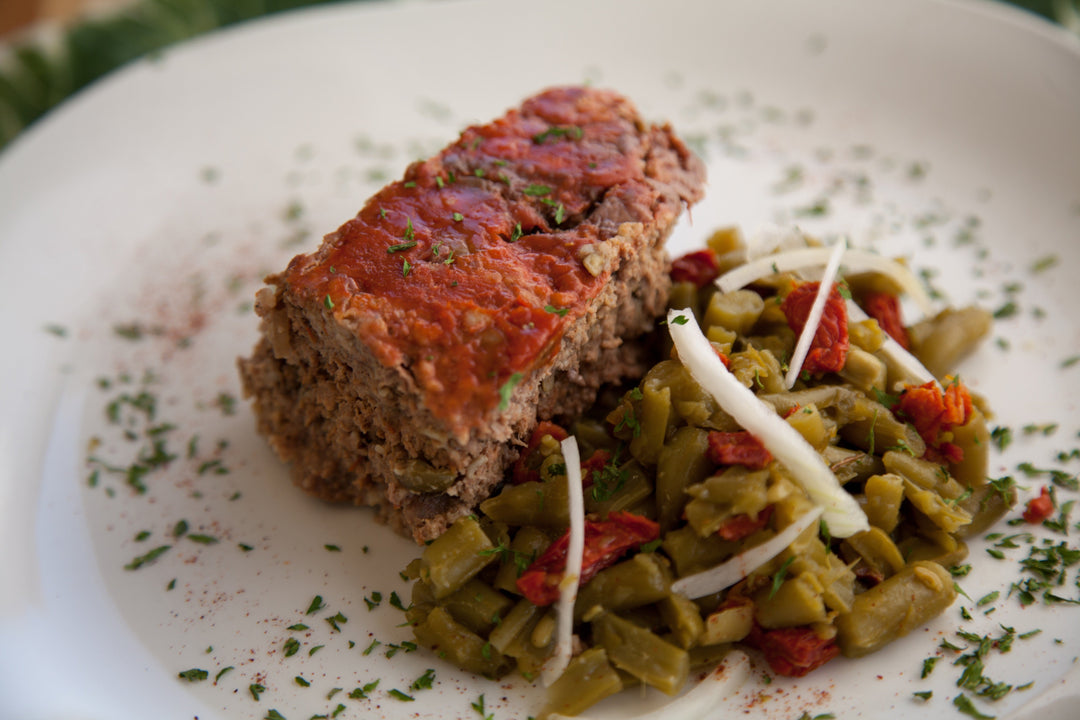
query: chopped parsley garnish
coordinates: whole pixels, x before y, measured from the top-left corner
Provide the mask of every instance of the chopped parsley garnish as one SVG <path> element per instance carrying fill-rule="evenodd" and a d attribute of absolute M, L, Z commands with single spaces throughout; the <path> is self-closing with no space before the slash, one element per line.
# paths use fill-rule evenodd
<path fill-rule="evenodd" d="M 414 247 L 418 244 L 416 240 L 410 240 L 410 241 L 398 243 L 390 246 L 386 249 L 388 254 L 392 254 L 396 252 L 406 250 Z"/>
<path fill-rule="evenodd" d="M 147 553 L 135 558 L 124 566 L 124 570 L 136 570 L 145 565 L 151 564 L 156 561 L 159 557 L 170 549 L 171 545 L 164 545 L 155 548 Z"/>
<path fill-rule="evenodd" d="M 334 632 L 340 632 L 340 624 L 347 623 L 347 619 L 340 611 L 333 616 L 325 619 L 328 624 L 330 625 Z"/>
<path fill-rule="evenodd" d="M 550 304 L 544 306 L 545 312 L 555 314 L 561 317 L 565 316 L 570 312 L 569 308 L 557 308 Z"/>
<path fill-rule="evenodd" d="M 311 683 L 299 675 L 294 678 L 294 680 L 298 686 L 305 687 L 310 687 Z"/>
<path fill-rule="evenodd" d="M 547 140 L 568 137 L 576 140 L 583 138 L 583 131 L 581 127 L 574 125 L 569 126 L 552 126 L 543 132 L 533 136 L 533 142 L 537 144 L 542 144 Z"/>
<path fill-rule="evenodd" d="M 234 669 L 234 666 L 227 666 L 219 671 L 216 675 L 214 679 L 215 684 L 226 674 Z"/>
<path fill-rule="evenodd" d="M 265 686 L 257 683 L 249 685 L 249 691 L 254 699 L 259 702 L 261 693 L 265 692 L 266 690 Z"/>
<path fill-rule="evenodd" d="M 410 696 L 395 688 L 395 689 L 390 690 L 388 694 L 398 700 L 404 702 L 410 702 L 416 699 Z"/>
<path fill-rule="evenodd" d="M 192 668 L 187 670 L 179 672 L 178 676 L 182 679 L 192 682 L 202 681 L 207 679 L 209 674 L 207 670 L 196 668 Z"/>
<path fill-rule="evenodd" d="M 430 668 L 425 671 L 425 673 L 413 681 L 410 686 L 410 690 L 415 691 L 432 688 L 435 677 L 435 670 Z"/>
<path fill-rule="evenodd" d="M 324 305 L 328 310 L 332 310 L 335 306 L 335 305 L 329 293 L 327 293 L 324 298 Z"/>
<path fill-rule="evenodd" d="M 412 267 L 407 259 L 403 259 L 402 268 L 402 277 L 406 279 Z"/>
<path fill-rule="evenodd" d="M 358 687 L 351 691 L 348 696 L 351 699 L 368 699 L 368 694 L 375 690 L 379 684 L 380 680 L 377 679 L 360 687 Z"/>
<path fill-rule="evenodd" d="M 220 541 L 215 537 L 204 534 L 187 534 L 187 539 L 196 543 L 206 545 L 217 544 Z"/>
<path fill-rule="evenodd" d="M 523 189 L 523 194 L 534 197 L 540 197 L 545 196 L 551 193 L 551 188 L 548 186 L 540 184 L 530 184 Z"/>
<path fill-rule="evenodd" d="M 290 638 L 285 641 L 283 648 L 285 657 L 290 657 L 294 655 L 300 650 L 300 642 L 294 638 Z"/>
<path fill-rule="evenodd" d="M 321 596 L 317 594 L 312 600 L 305 614 L 310 615 L 326 607 Z"/>
<path fill-rule="evenodd" d="M 464 220 L 464 215 L 459 212 L 454 212 L 452 216 L 453 220 L 456 222 L 460 222 Z"/>
<path fill-rule="evenodd" d="M 340 546 L 333 544 L 324 544 L 324 548 L 328 551 L 333 552 L 341 552 Z"/>
<path fill-rule="evenodd" d="M 785 560 L 778 571 L 773 575 L 770 591 L 766 599 L 772 599 L 778 591 L 783 583 L 788 568 L 794 560 L 796 556 L 792 555 Z"/>

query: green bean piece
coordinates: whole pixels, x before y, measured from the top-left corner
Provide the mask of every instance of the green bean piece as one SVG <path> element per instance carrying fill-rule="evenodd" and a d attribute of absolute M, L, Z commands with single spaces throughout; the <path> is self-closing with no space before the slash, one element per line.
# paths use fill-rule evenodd
<path fill-rule="evenodd" d="M 585 490 L 585 508 L 587 513 L 605 516 L 610 512 L 627 510 L 651 496 L 653 492 L 653 482 L 649 475 L 635 459 L 620 465 L 617 471 L 621 480 L 621 487 L 613 493 L 608 493 L 601 490 L 589 488 Z"/>
<path fill-rule="evenodd" d="M 742 233 L 738 226 L 725 226 L 712 232 L 705 243 L 720 259 L 730 254 L 737 257 L 731 257 L 732 265 L 721 271 L 733 268 L 746 262 L 745 250 L 746 246 Z"/>
<path fill-rule="evenodd" d="M 968 546 L 961 540 L 957 540 L 953 535 L 935 528 L 939 535 L 911 536 L 899 542 L 898 547 L 909 563 L 917 561 L 931 561 L 944 567 L 951 567 L 963 561 L 968 556 Z"/>
<path fill-rule="evenodd" d="M 691 672 L 708 671 L 714 670 L 727 655 L 731 649 L 729 644 L 725 643 L 718 643 L 707 645 L 699 645 L 689 650 L 691 667 Z"/>
<path fill-rule="evenodd" d="M 947 501 L 935 491 L 924 489 L 909 479 L 905 477 L 904 493 L 909 502 L 935 524 L 947 533 L 954 533 L 961 527 L 971 522 L 971 516 L 960 507 Z"/>
<path fill-rule="evenodd" d="M 832 435 L 816 405 L 811 403 L 798 409 L 786 418 L 786 422 L 802 435 L 805 440 L 819 452 L 823 450 L 829 445 Z"/>
<path fill-rule="evenodd" d="M 443 492 L 455 482 L 457 475 L 452 471 L 445 469 L 437 469 L 427 462 L 418 458 L 412 458 L 401 468 L 395 469 L 394 473 L 401 485 L 411 491 L 421 493 L 436 493 Z"/>
<path fill-rule="evenodd" d="M 640 386 L 642 397 L 636 405 L 635 416 L 638 422 L 639 432 L 631 438 L 629 447 L 631 455 L 645 465 L 655 465 L 662 449 L 672 410 L 670 387 L 644 382 Z"/>
<path fill-rule="evenodd" d="M 538 720 L 545 720 L 553 714 L 572 716 L 577 715 L 599 701 L 622 690 L 623 684 L 615 670 L 613 669 L 603 648 L 590 648 L 574 658 L 561 676 L 548 688 L 547 701 L 538 716 Z"/>
<path fill-rule="evenodd" d="M 884 293 L 899 297 L 907 293 L 905 289 L 891 276 L 872 271 L 867 271 L 849 274 L 844 276 L 852 294 L 857 299 L 871 293 Z"/>
<path fill-rule="evenodd" d="M 874 475 L 867 479 L 864 485 L 864 490 L 866 502 L 863 508 L 871 525 L 881 529 L 886 532 L 892 532 L 898 524 L 903 497 L 904 483 L 902 477 L 894 473 L 890 473 L 882 475 Z"/>
<path fill-rule="evenodd" d="M 785 391 L 784 374 L 775 356 L 768 349 L 760 350 L 753 347 L 749 347 L 741 352 L 730 354 L 731 372 L 741 384 L 755 391 L 761 391 L 765 393 L 776 393 Z"/>
<path fill-rule="evenodd" d="M 768 334 L 747 336 L 746 341 L 748 345 L 760 351 L 767 351 L 777 358 L 791 357 L 797 342 L 797 337 L 787 325 L 779 326 L 770 325 L 766 328 L 761 327 L 763 323 L 759 322 L 757 330 L 767 330 Z"/>
<path fill-rule="evenodd" d="M 955 534 L 960 538 L 970 537 L 982 533 L 1004 516 L 1007 511 L 1016 504 L 1016 489 L 1012 487 L 1003 492 L 997 491 L 992 484 L 987 483 L 980 486 L 974 487 L 970 495 L 959 500 L 956 505 L 972 516 L 971 523 L 957 530 Z"/>
<path fill-rule="evenodd" d="M 947 570 L 936 563 L 916 560 L 896 574 L 857 596 L 852 611 L 836 618 L 837 640 L 843 654 L 848 657 L 860 657 L 875 651 L 942 613 L 954 600 L 956 593 L 953 579 Z"/>
<path fill-rule="evenodd" d="M 882 458 L 885 465 L 889 471 L 900 475 L 913 482 L 921 488 L 934 491 L 946 499 L 955 500 L 964 494 L 964 489 L 948 472 L 943 466 L 912 456 L 906 452 L 888 451 Z"/>
<path fill-rule="evenodd" d="M 743 336 L 747 335 L 757 322 L 764 308 L 764 301 L 758 293 L 747 289 L 743 289 L 725 293 L 717 293 L 712 296 L 705 311 L 704 324 L 708 326 L 720 326 Z"/>
<path fill-rule="evenodd" d="M 754 616 L 759 625 L 767 629 L 801 626 L 826 621 L 827 613 L 823 597 L 824 589 L 815 574 L 804 572 L 785 580 L 777 587 L 766 586 L 754 594 L 755 611 Z"/>
<path fill-rule="evenodd" d="M 472 515 L 459 519 L 441 536 L 425 548 L 422 555 L 421 578 L 431 584 L 436 599 L 442 599 L 457 590 L 495 559 L 496 555 L 489 553 L 494 547 L 476 519 Z"/>
<path fill-rule="evenodd" d="M 947 308 L 933 317 L 911 326 L 909 332 L 913 353 L 935 377 L 942 378 L 954 369 L 960 360 L 970 353 L 990 331 L 993 321 L 991 314 L 984 309 L 973 306 L 959 309 Z"/>
<path fill-rule="evenodd" d="M 657 605 L 664 623 L 670 631 L 672 637 L 680 648 L 688 650 L 696 646 L 704 633 L 704 622 L 696 604 L 680 593 L 668 593 Z"/>
<path fill-rule="evenodd" d="M 546 548 L 552 542 L 546 531 L 541 528 L 527 525 L 518 529 L 510 543 L 508 551 L 502 553 L 500 568 L 492 584 L 494 588 L 515 594 L 520 594 L 516 584 L 517 579 Z"/>
<path fill-rule="evenodd" d="M 501 618 L 501 622 L 491 630 L 488 640 L 495 649 L 510 656 L 520 655 L 523 649 L 523 643 L 531 644 L 529 637 L 536 624 L 544 613 L 545 609 L 534 605 L 526 599 L 522 598 Z"/>
<path fill-rule="evenodd" d="M 673 282 L 670 291 L 667 305 L 669 309 L 691 309 L 694 313 L 697 319 L 700 323 L 700 315 L 698 309 L 698 289 L 694 283 L 684 281 L 682 282 Z"/>
<path fill-rule="evenodd" d="M 587 418 L 582 418 L 575 421 L 571 427 L 572 433 L 577 440 L 581 458 L 588 458 L 598 449 L 614 450 L 618 441 L 612 438 L 609 432 L 610 426 L 602 420 Z"/>
<path fill-rule="evenodd" d="M 826 557 L 826 566 L 819 571 L 818 577 L 823 589 L 822 598 L 826 606 L 830 610 L 842 613 L 849 612 L 853 604 L 855 595 L 855 575 L 847 564 L 833 553 L 829 553 Z"/>
<path fill-rule="evenodd" d="M 925 443 L 913 427 L 897 420 L 887 408 L 880 404 L 865 398 L 860 398 L 852 412 L 852 420 L 841 426 L 840 435 L 844 441 L 867 452 L 880 455 L 893 448 L 908 448 L 916 456 L 922 456 L 925 451 Z"/>
<path fill-rule="evenodd" d="M 952 428 L 953 442 L 963 451 L 963 461 L 950 467 L 950 473 L 962 486 L 974 488 L 987 484 L 989 464 L 989 449 L 991 440 L 984 416 L 977 408 L 965 425 Z"/>
<path fill-rule="evenodd" d="M 454 620 L 445 608 L 435 607 L 423 622 L 414 627 L 414 634 L 418 642 L 460 668 L 491 678 L 497 678 L 509 669 L 509 663 L 502 653 L 492 647 L 488 641 Z"/>
<path fill-rule="evenodd" d="M 686 651 L 664 640 L 652 632 L 610 613 L 605 613 L 592 622 L 594 642 L 605 650 L 613 666 L 631 674 L 643 682 L 659 689 L 669 695 L 677 694 L 684 686 L 689 674 L 689 656 Z"/>
<path fill-rule="evenodd" d="M 831 385 L 823 385 L 795 391 L 782 391 L 774 393 L 762 393 L 758 395 L 759 399 L 772 405 L 780 416 L 785 416 L 798 409 L 812 404 L 821 410 L 835 406 L 843 400 L 849 400 L 850 396 L 844 393 L 845 388 Z"/>
<path fill-rule="evenodd" d="M 705 629 L 700 641 L 702 645 L 712 645 L 737 642 L 743 639 L 751 632 L 754 618 L 754 606 L 752 602 L 747 602 L 726 604 L 707 616 L 705 620 Z"/>
<path fill-rule="evenodd" d="M 499 494 L 481 503 L 480 508 L 483 513 L 493 519 L 511 526 L 531 525 L 544 527 L 565 528 L 569 522 L 567 487 L 565 475 L 543 482 L 526 482 L 516 485 L 506 485 Z"/>
<path fill-rule="evenodd" d="M 872 393 L 874 389 L 885 391 L 887 380 L 887 368 L 884 362 L 871 353 L 856 346 L 849 348 L 845 364 L 839 373 L 840 377 L 862 391 Z"/>
<path fill-rule="evenodd" d="M 708 326 L 705 332 L 707 338 L 717 350 L 726 355 L 730 355 L 732 348 L 738 337 L 736 333 L 723 327 L 718 325 Z"/>
<path fill-rule="evenodd" d="M 869 529 L 855 534 L 845 539 L 842 543 L 849 547 L 872 568 L 880 573 L 885 578 L 890 577 L 904 567 L 905 561 L 901 553 L 887 533 L 876 526 Z"/>
<path fill-rule="evenodd" d="M 719 475 L 709 477 L 704 482 L 688 487 L 685 493 L 691 497 L 685 507 L 685 514 L 688 524 L 702 537 L 713 535 L 733 516 L 742 514 L 756 516 L 768 503 L 767 490 L 768 470 L 752 471 L 737 465 L 728 468 Z"/>
<path fill-rule="evenodd" d="M 661 532 L 667 532 L 679 522 L 686 500 L 685 489 L 705 479 L 710 471 L 712 463 L 705 456 L 708 445 L 708 432 L 698 428 L 685 426 L 678 429 L 669 441 L 665 443 L 657 458 L 656 495 Z"/>
<path fill-rule="evenodd" d="M 864 481 L 874 474 L 884 472 L 884 466 L 877 456 L 865 452 L 829 445 L 822 452 L 823 458 L 839 481 L 843 485 L 853 481 Z"/>
<path fill-rule="evenodd" d="M 441 605 L 450 612 L 455 620 L 479 635 L 486 636 L 502 621 L 502 616 L 514 605 L 512 600 L 477 578 L 473 578 L 456 591 L 441 600 Z"/>
<path fill-rule="evenodd" d="M 878 353 L 884 343 L 886 335 L 875 320 L 868 319 L 861 322 L 849 323 L 849 339 L 851 345 L 871 353 Z"/>
<path fill-rule="evenodd" d="M 600 572 L 581 588 L 575 606 L 575 616 L 578 621 L 598 607 L 611 611 L 621 611 L 657 602 L 668 595 L 672 579 L 670 570 L 665 560 L 655 553 L 639 553 Z"/>

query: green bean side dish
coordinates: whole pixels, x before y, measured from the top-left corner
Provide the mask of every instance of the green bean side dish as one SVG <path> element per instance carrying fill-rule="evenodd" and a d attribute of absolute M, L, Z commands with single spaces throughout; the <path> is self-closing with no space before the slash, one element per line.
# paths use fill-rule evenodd
<path fill-rule="evenodd" d="M 467 671 L 496 678 L 514 670 L 533 681 L 554 652 L 560 586 L 567 559 L 569 473 L 560 441 L 572 434 L 580 450 L 586 520 L 582 571 L 573 610 L 574 658 L 551 686 L 539 718 L 576 714 L 626 687 L 645 683 L 673 696 L 683 689 L 692 670 L 715 664 L 736 645 L 754 649 L 778 675 L 803 676 L 839 654 L 854 658 L 871 653 L 942 613 L 957 595 L 949 569 L 966 557 L 965 538 L 984 531 L 1015 503 L 1015 491 L 987 480 L 987 407 L 948 372 L 989 332 L 990 314 L 976 308 L 942 311 L 906 328 L 900 318 L 903 266 L 895 272 L 865 271 L 855 259 L 838 282 L 805 282 L 797 270 L 784 271 L 783 254 L 765 255 L 766 272 L 747 275 L 746 287 L 724 292 L 713 281 L 735 269 L 753 270 L 739 231 L 725 228 L 709 237 L 707 248 L 674 261 L 671 324 L 696 320 L 717 359 L 762 408 L 797 433 L 861 511 L 859 531 L 839 532 L 813 512 L 821 504 L 799 470 L 776 459 L 764 439 L 749 433 L 701 382 L 661 327 L 656 334 L 662 357 L 636 386 L 608 393 L 590 414 L 565 425 L 541 422 L 503 490 L 480 505 L 481 514 L 460 519 L 408 566 L 406 574 L 415 581 L 408 617 L 418 643 Z M 784 381 L 804 324 L 816 327 L 805 361 Z M 912 373 L 899 344 L 922 362 L 923 373 Z M 819 294 L 820 324 L 806 319 Z M 819 243 L 803 237 L 803 254 Z"/>

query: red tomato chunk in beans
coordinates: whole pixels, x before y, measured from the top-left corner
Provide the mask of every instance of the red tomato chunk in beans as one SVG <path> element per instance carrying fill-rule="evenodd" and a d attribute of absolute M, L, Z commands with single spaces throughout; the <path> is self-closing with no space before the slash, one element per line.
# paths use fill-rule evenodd
<path fill-rule="evenodd" d="M 840 371 L 844 366 L 850 345 L 845 301 L 834 284 L 828 295 L 821 318 L 802 369 L 812 374 Z M 783 300 L 781 307 L 790 328 L 797 334 L 802 334 L 821 283 L 808 281 L 797 286 Z"/>
<path fill-rule="evenodd" d="M 601 570 L 613 564 L 629 551 L 659 538 L 659 525 L 655 521 L 627 512 L 611 512 L 605 521 L 585 521 L 585 537 L 580 584 L 585 584 Z M 548 547 L 546 551 L 515 581 L 519 591 L 536 606 L 547 606 L 556 601 L 560 596 L 559 585 L 565 570 L 569 541 L 569 530 Z"/>

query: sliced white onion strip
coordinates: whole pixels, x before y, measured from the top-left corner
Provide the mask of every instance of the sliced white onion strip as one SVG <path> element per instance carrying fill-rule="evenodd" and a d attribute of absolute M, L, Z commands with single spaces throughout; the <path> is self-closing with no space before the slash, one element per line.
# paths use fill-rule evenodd
<path fill-rule="evenodd" d="M 582 568 L 585 530 L 583 489 L 580 456 L 575 437 L 571 436 L 561 441 L 561 449 L 566 467 L 569 499 L 569 537 L 565 568 L 560 585 L 560 595 L 556 609 L 557 615 L 556 641 L 552 657 L 547 660 L 541 671 L 541 680 L 545 686 L 550 686 L 566 669 L 571 659 L 572 647 L 574 607 L 579 587 Z"/>
<path fill-rule="evenodd" d="M 692 688 L 672 701 L 652 711 L 630 717 L 625 720 L 699 720 L 707 717 L 720 706 L 723 701 L 731 697 L 749 678 L 752 666 L 749 657 L 741 651 L 731 650 L 724 658 L 718 666 Z M 566 716 L 555 713 L 548 716 L 550 720 L 590 720 L 583 716 Z"/>
<path fill-rule="evenodd" d="M 832 248 L 813 303 L 793 353 L 785 379 L 785 387 L 790 390 L 798 378 L 810 349 L 823 315 L 826 303 L 831 292 L 835 278 L 846 249 L 846 240 L 840 239 Z"/>
<path fill-rule="evenodd" d="M 933 374 L 914 356 L 883 330 L 884 342 L 880 350 L 887 358 L 918 384 L 924 384 L 928 382 L 938 382 Z M 852 300 L 847 300 L 847 306 L 849 318 L 854 321 L 859 322 L 869 319 L 865 312 Z"/>
<path fill-rule="evenodd" d="M 772 538 L 733 557 L 722 564 L 696 574 L 685 577 L 673 583 L 671 587 L 672 591 L 681 593 L 692 599 L 715 593 L 732 586 L 777 556 L 795 540 L 801 532 L 814 523 L 823 514 L 824 508 L 818 506 L 799 517 L 792 523 Z"/>
<path fill-rule="evenodd" d="M 824 518 L 833 537 L 845 538 L 869 528 L 866 515 L 852 496 L 843 490 L 838 480 L 815 449 L 790 425 L 777 414 L 772 406 L 761 401 L 727 370 L 691 314 L 673 309 L 667 316 L 667 325 L 681 361 L 694 378 L 738 424 L 758 439 L 769 451 L 797 480 L 815 503 L 824 506 Z"/>
<path fill-rule="evenodd" d="M 827 248 L 803 248 L 757 258 L 733 269 L 718 278 L 715 283 L 722 292 L 730 292 L 744 287 L 755 281 L 775 273 L 792 271 L 812 267 L 823 266 L 828 262 L 831 250 Z M 933 302 L 915 275 L 904 265 L 894 260 L 865 250 L 850 249 L 845 252 L 844 265 L 848 273 L 868 272 L 873 271 L 890 277 L 912 298 L 922 312 L 927 315 L 933 314 Z"/>

